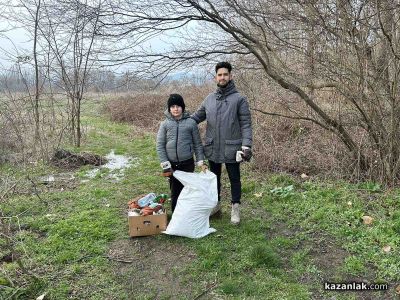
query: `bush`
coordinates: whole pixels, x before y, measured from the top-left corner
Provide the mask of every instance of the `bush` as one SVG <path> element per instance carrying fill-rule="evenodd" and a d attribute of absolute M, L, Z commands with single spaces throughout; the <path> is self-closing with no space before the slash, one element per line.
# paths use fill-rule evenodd
<path fill-rule="evenodd" d="M 210 91 L 210 88 L 206 86 L 178 86 L 170 85 L 160 88 L 156 92 L 140 93 L 131 95 L 121 96 L 119 98 L 108 101 L 105 107 L 106 112 L 109 113 L 112 120 L 118 122 L 128 122 L 133 124 L 137 127 L 148 131 L 155 132 L 157 131 L 160 123 L 165 118 L 164 113 L 169 95 L 173 93 L 177 93 L 182 95 L 184 99 L 187 111 L 194 112 L 198 107 Z"/>

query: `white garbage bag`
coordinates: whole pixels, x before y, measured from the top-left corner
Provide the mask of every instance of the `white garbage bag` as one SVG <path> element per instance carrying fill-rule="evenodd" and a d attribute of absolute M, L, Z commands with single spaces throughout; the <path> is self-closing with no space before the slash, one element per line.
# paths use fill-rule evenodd
<path fill-rule="evenodd" d="M 184 187 L 178 199 L 177 204 L 169 224 L 163 233 L 192 238 L 201 238 L 217 230 L 209 227 L 209 217 L 213 208 L 217 205 L 218 201 L 217 183 L 217 179 L 215 174 L 207 170 L 206 172 L 194 173 L 179 171 L 175 171 L 172 175 L 176 178 L 184 185 Z"/>

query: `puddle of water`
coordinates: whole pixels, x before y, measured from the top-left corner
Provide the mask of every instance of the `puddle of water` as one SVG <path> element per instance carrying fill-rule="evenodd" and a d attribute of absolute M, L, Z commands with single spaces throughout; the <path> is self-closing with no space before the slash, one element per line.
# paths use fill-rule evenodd
<path fill-rule="evenodd" d="M 52 174 L 44 176 L 38 178 L 39 182 L 43 184 L 49 184 L 57 182 L 67 182 L 72 180 L 75 178 L 73 174 L 71 173 L 60 173 L 58 174 Z"/>
<path fill-rule="evenodd" d="M 113 149 L 106 157 L 108 161 L 103 167 L 110 169 L 110 170 L 121 169 L 129 168 L 131 166 L 131 162 L 132 158 L 121 155 L 117 155 L 113 152 L 115 151 Z"/>
<path fill-rule="evenodd" d="M 100 171 L 98 168 L 93 169 L 89 170 L 86 174 L 86 177 L 93 178 L 97 175 L 96 174 Z"/>
<path fill-rule="evenodd" d="M 114 150 L 111 151 L 106 157 L 108 161 L 107 163 L 97 168 L 90 170 L 85 175 L 90 178 L 94 178 L 100 171 L 100 169 L 107 168 L 110 172 L 106 178 L 116 180 L 116 181 L 120 180 L 124 177 L 124 173 L 125 169 L 129 168 L 133 165 L 139 163 L 139 159 L 137 158 L 128 157 L 123 155 L 118 155 L 114 153 Z"/>
<path fill-rule="evenodd" d="M 54 182 L 55 181 L 55 177 L 52 175 L 47 176 L 45 179 L 44 177 L 44 181 L 48 182 L 51 183 L 49 182 Z"/>

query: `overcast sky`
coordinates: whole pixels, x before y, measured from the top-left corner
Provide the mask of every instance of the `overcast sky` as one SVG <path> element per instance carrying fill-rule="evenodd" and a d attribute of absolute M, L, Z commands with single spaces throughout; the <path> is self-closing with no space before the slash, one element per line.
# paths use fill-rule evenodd
<path fill-rule="evenodd" d="M 31 55 L 33 45 L 31 40 L 27 33 L 24 29 L 19 28 L 17 29 L 13 29 L 9 31 L 2 32 L 0 36 L 0 63 L 2 67 L 7 69 L 15 63 L 18 55 Z M 5 24 L 1 24 L 1 30 L 5 28 Z"/>
<path fill-rule="evenodd" d="M 33 47 L 31 36 L 24 28 L 9 29 L 16 26 L 0 16 L 0 72 L 8 70 L 16 64 L 18 56 L 27 56 L 32 57 Z M 170 44 L 173 40 L 180 42 L 180 37 L 173 32 L 169 32 L 169 34 L 164 36 L 159 36 L 151 38 L 144 46 L 144 48 L 150 48 L 156 51 L 158 50 L 162 50 L 171 46 Z M 133 65 L 126 64 L 118 66 L 110 67 L 107 68 L 113 70 L 117 73 L 123 73 L 131 69 Z M 182 70 L 177 70 L 171 74 L 172 78 L 178 78 L 184 75 L 186 72 Z M 188 73 L 196 73 L 202 74 L 207 73 L 207 69 L 199 66 L 195 72 L 192 70 Z M 33 64 L 33 61 L 29 62 Z"/>

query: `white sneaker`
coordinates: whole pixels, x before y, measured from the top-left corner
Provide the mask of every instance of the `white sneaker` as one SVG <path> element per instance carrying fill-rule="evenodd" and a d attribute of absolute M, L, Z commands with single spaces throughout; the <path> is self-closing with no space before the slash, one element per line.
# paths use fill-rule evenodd
<path fill-rule="evenodd" d="M 210 216 L 212 216 L 220 213 L 221 211 L 221 206 L 219 201 L 218 203 L 212 210 Z"/>
<path fill-rule="evenodd" d="M 238 225 L 240 222 L 240 207 L 239 203 L 234 203 L 236 204 L 232 204 L 231 217 L 231 223 L 234 225 Z"/>

